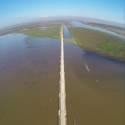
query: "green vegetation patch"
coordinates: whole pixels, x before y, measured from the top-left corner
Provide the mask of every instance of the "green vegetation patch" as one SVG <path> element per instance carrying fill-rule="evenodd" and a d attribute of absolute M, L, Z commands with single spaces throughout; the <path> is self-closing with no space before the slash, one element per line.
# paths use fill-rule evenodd
<path fill-rule="evenodd" d="M 108 51 L 112 51 L 117 50 L 121 48 L 121 45 L 115 43 L 111 41 L 107 42 L 101 43 L 100 44 L 99 46 L 103 49 Z"/>
<path fill-rule="evenodd" d="M 46 30 L 42 30 L 39 28 L 33 28 L 26 30 L 20 32 L 22 33 L 33 36 L 37 36 L 42 37 L 47 36 L 45 37 L 59 38 L 59 30 L 60 30 L 59 26 L 52 26 L 48 27 Z"/>

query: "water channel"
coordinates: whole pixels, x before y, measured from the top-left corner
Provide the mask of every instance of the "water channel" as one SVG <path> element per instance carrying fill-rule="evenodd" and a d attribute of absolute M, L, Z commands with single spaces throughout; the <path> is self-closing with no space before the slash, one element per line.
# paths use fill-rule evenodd
<path fill-rule="evenodd" d="M 76 22 L 78 21 L 74 21 L 69 23 L 74 27 L 82 27 L 90 29 L 99 31 L 109 34 L 116 36 L 124 40 L 125 40 L 125 37 L 124 37 L 113 32 L 99 27 L 96 27 L 88 25 L 82 23 Z"/>

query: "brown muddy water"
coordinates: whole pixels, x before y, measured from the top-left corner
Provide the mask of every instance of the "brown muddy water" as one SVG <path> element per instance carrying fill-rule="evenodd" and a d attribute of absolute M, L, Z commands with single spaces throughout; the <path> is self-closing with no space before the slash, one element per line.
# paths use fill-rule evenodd
<path fill-rule="evenodd" d="M 44 37 L 33 37 L 21 34 L 8 34 L 0 37 L 0 125 L 53 125 L 57 125 L 58 107 L 58 90 L 59 86 L 60 58 L 60 41 L 55 39 Z M 67 118 L 67 125 L 124 125 L 124 87 L 125 81 L 124 77 L 125 73 L 125 64 L 102 57 L 84 50 L 75 44 L 71 43 L 65 42 L 65 66 L 66 88 L 66 96 Z"/>

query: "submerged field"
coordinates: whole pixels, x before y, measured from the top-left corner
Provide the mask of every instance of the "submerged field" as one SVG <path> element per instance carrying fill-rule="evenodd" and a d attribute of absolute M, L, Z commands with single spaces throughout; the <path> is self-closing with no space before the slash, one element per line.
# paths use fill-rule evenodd
<path fill-rule="evenodd" d="M 98 53 L 99 54 L 110 57 L 116 59 L 123 61 L 125 61 L 125 41 L 117 37 L 110 35 L 108 35 L 108 34 L 97 31 L 92 30 L 83 28 L 70 27 L 68 28 L 69 30 L 71 35 L 77 43 L 80 46 L 87 50 Z"/>
<path fill-rule="evenodd" d="M 49 21 L 47 22 L 39 22 L 26 24 L 22 24 L 6 28 L 6 29 L 0 31 L 0 36 L 8 34 L 17 33 L 22 33 L 33 36 L 46 36 L 54 38 L 59 38 L 59 29 L 62 22 L 57 22 L 59 21 L 55 22 L 53 21 Z"/>

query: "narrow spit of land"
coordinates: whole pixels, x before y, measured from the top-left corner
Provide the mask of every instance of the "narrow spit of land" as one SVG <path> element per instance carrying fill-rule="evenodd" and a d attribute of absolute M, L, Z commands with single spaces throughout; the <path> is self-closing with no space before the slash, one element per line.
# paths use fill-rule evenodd
<path fill-rule="evenodd" d="M 60 82 L 59 86 L 60 84 L 59 89 L 59 114 L 58 112 L 59 118 L 58 125 L 66 125 L 66 101 L 65 97 L 66 99 L 65 86 L 65 78 L 64 63 L 64 51 L 63 36 L 63 25 L 61 25 L 60 33 L 61 45 L 61 52 L 60 67 L 60 80 L 59 84 Z"/>

